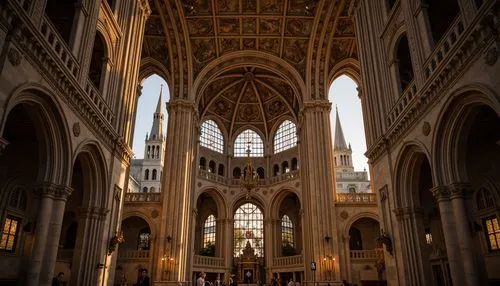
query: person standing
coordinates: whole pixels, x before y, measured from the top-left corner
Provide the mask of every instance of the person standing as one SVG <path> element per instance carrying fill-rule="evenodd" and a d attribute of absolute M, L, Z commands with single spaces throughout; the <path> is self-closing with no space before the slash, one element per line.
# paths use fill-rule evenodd
<path fill-rule="evenodd" d="M 295 284 L 293 280 L 294 279 L 289 279 L 288 285 L 286 286 L 295 286 Z"/>
<path fill-rule="evenodd" d="M 202 272 L 199 274 L 199 278 L 197 280 L 196 286 L 205 286 L 205 281 L 206 273 Z"/>
<path fill-rule="evenodd" d="M 52 285 L 53 286 L 62 286 L 66 284 L 63 281 L 64 276 L 64 272 L 59 272 L 57 276 L 53 278 Z"/>
<path fill-rule="evenodd" d="M 138 279 L 136 285 L 141 286 L 149 286 L 150 284 L 149 277 L 147 275 L 147 270 L 142 268 L 141 275 Z"/>

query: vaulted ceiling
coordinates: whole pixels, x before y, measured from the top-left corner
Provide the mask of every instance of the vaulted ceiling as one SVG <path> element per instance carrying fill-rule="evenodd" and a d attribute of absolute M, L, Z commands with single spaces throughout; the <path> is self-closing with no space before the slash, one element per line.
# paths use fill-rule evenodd
<path fill-rule="evenodd" d="M 312 86 L 310 93 L 325 93 L 325 86 L 332 69 L 338 63 L 346 59 L 357 60 L 354 22 L 352 17 L 354 0 L 149 0 L 152 13 L 146 23 L 142 55 L 143 61 L 152 59 L 164 67 L 174 97 L 180 97 L 189 92 L 197 77 L 203 77 L 202 70 L 222 57 L 235 52 L 251 51 L 265 58 L 275 57 L 282 60 L 299 75 L 304 85 Z M 219 75 L 213 76 L 203 89 L 196 94 L 200 114 L 216 116 L 223 122 L 230 134 L 241 125 L 251 124 L 267 134 L 277 118 L 272 112 L 279 111 L 279 115 L 287 115 L 297 119 L 300 103 L 298 99 L 304 97 L 294 93 L 287 79 L 266 70 L 252 66 L 252 62 L 247 62 L 242 68 L 221 71 Z"/>

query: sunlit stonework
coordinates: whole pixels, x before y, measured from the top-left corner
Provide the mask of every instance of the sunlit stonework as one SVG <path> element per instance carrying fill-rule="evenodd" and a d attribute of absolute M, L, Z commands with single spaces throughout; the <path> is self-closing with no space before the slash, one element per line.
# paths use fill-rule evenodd
<path fill-rule="evenodd" d="M 240 284 L 301 285 L 468 285 L 498 285 L 500 258 L 500 176 L 500 121 L 499 0 L 383 0 L 93 0 L 0 0 L 0 278 L 0 285 L 194 285 L 202 271 L 215 286 Z M 330 128 L 329 86 L 341 75 L 348 75 L 357 85 L 363 113 L 367 150 L 352 150 L 341 126 L 352 119 L 351 114 L 337 115 L 335 131 Z M 168 103 L 159 95 L 154 114 L 138 115 L 137 106 L 144 80 L 155 73 L 167 82 Z M 134 132 L 147 133 L 143 159 L 135 159 L 131 149 Z M 370 171 L 355 171 L 351 159 L 354 152 L 366 153 Z M 148 116 L 152 121 L 151 130 L 134 130 L 136 116 Z M 168 129 L 163 131 L 163 119 L 168 115 Z"/>

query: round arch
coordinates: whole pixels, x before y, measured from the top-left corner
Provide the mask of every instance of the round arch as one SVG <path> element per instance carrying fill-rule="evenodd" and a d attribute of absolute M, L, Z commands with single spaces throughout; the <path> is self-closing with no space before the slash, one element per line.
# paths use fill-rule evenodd
<path fill-rule="evenodd" d="M 463 119 L 469 117 L 472 113 L 475 107 L 484 106 L 490 107 L 500 117 L 500 97 L 493 91 L 483 85 L 467 85 L 454 91 L 445 103 L 439 114 L 433 136 L 432 146 L 433 154 L 431 161 L 434 166 L 442 172 L 435 177 L 438 184 L 447 184 L 467 180 L 466 168 L 459 168 L 458 162 L 464 162 L 466 143 L 466 138 L 462 135 L 471 127 L 472 121 Z"/>
<path fill-rule="evenodd" d="M 67 185 L 69 185 L 71 165 L 71 154 L 72 144 L 69 134 L 69 129 L 65 115 L 57 96 L 44 86 L 33 83 L 29 83 L 20 86 L 13 90 L 7 102 L 0 127 L 0 133 L 3 134 L 4 130 L 9 114 L 15 107 L 23 104 L 34 108 L 36 114 L 32 114 L 39 120 L 32 122 L 35 124 L 40 124 L 38 130 L 42 146 L 40 151 L 45 158 L 43 166 L 40 166 L 38 181 L 52 182 Z"/>
<path fill-rule="evenodd" d="M 281 116 L 279 117 L 271 128 L 269 134 L 270 134 L 269 138 L 270 144 L 271 142 L 274 147 L 274 138 L 278 129 L 284 121 L 288 120 L 292 122 L 297 128 L 298 124 L 294 118 L 288 115 L 284 115 L 286 116 Z M 298 133 L 297 136 L 298 138 Z"/>
<path fill-rule="evenodd" d="M 387 48 L 387 56 L 389 60 L 391 63 L 395 61 L 397 57 L 397 49 L 399 45 L 400 40 L 405 36 L 408 38 L 407 33 L 407 31 L 404 25 L 400 25 L 397 29 L 392 35 L 389 40 L 389 45 Z"/>
<path fill-rule="evenodd" d="M 222 122 L 217 116 L 211 115 L 206 115 L 199 121 L 200 123 L 200 134 L 198 134 L 198 138 L 200 136 L 201 132 L 201 125 L 206 121 L 210 120 L 214 121 L 221 132 L 223 136 L 224 142 L 224 150 L 228 150 L 227 149 L 229 145 L 229 136 L 228 131 L 225 126 Z"/>
<path fill-rule="evenodd" d="M 278 189 L 272 197 L 271 196 L 269 207 L 269 217 L 272 218 L 278 218 L 279 216 L 279 212 L 280 206 L 285 199 L 289 194 L 293 194 L 294 195 L 298 198 L 300 207 L 302 207 L 302 202 L 300 196 L 300 194 L 296 189 L 287 187 L 283 187 L 279 189 Z"/>
<path fill-rule="evenodd" d="M 143 219 L 148 225 L 151 231 L 151 237 L 153 237 L 154 238 L 157 234 L 156 224 L 150 219 L 148 215 L 139 211 L 132 211 L 130 212 L 125 212 L 119 226 L 120 230 L 122 224 L 125 220 L 133 217 L 137 217 Z"/>
<path fill-rule="evenodd" d="M 75 149 L 73 165 L 78 159 L 82 165 L 83 171 L 87 173 L 85 180 L 87 184 L 90 183 L 89 188 L 90 186 L 89 192 L 84 192 L 84 202 L 88 202 L 89 206 L 98 206 L 105 209 L 108 203 L 108 198 L 106 190 L 108 189 L 107 167 L 105 163 L 105 157 L 100 147 L 96 141 L 88 140 L 83 142 Z"/>
<path fill-rule="evenodd" d="M 429 153 L 425 146 L 420 141 L 411 141 L 404 144 L 396 158 L 395 172 L 393 185 L 400 191 L 396 193 L 396 207 L 406 207 L 416 204 L 415 199 L 416 194 L 411 193 L 411 189 L 416 189 L 414 187 L 407 185 L 416 183 L 415 176 L 419 176 L 412 171 L 422 164 L 423 160 L 427 160 L 431 169 L 431 173 L 433 178 L 433 182 L 435 181 L 434 168 L 432 167 Z"/>
<path fill-rule="evenodd" d="M 196 195 L 194 199 L 195 202 L 198 202 L 199 198 L 204 194 L 206 194 L 210 196 L 215 202 L 217 206 L 217 212 L 218 210 L 217 217 L 220 218 L 226 218 L 227 213 L 226 209 L 227 203 L 224 197 L 219 189 L 214 186 L 208 186 L 199 190 Z"/>
<path fill-rule="evenodd" d="M 303 101 L 308 99 L 304 81 L 296 69 L 284 60 L 273 55 L 257 51 L 239 51 L 235 52 L 229 53 L 211 62 L 201 70 L 194 82 L 192 92 L 190 96 L 193 101 L 197 102 L 200 94 L 202 94 L 211 81 L 215 79 L 220 74 L 226 71 L 240 67 L 247 66 L 252 66 L 264 69 L 274 73 L 287 80 L 299 100 L 301 106 Z"/>
<path fill-rule="evenodd" d="M 374 220 L 378 222 L 380 226 L 380 220 L 377 214 L 372 212 L 362 212 L 356 214 L 350 218 L 349 218 L 345 224 L 343 232 L 344 237 L 349 237 L 349 231 L 350 229 L 353 225 L 355 223 L 360 219 L 365 218 L 369 218 Z"/>
<path fill-rule="evenodd" d="M 105 57 L 109 59 L 112 64 L 115 59 L 114 57 L 115 53 L 113 44 L 113 40 L 112 40 L 108 30 L 107 31 L 106 26 L 101 23 L 101 21 L 98 21 L 97 24 L 96 32 L 100 35 L 104 43 L 105 47 Z"/>
<path fill-rule="evenodd" d="M 246 199 L 246 193 L 242 192 L 239 193 L 241 194 L 236 195 L 233 201 L 233 202 L 230 206 L 230 210 L 229 214 L 231 215 L 231 219 L 234 215 L 234 214 L 239 207 L 246 203 L 251 203 L 257 206 L 262 212 L 264 218 L 268 218 L 268 213 L 266 212 L 266 208 L 265 199 L 258 193 L 253 193 L 250 199 Z"/>

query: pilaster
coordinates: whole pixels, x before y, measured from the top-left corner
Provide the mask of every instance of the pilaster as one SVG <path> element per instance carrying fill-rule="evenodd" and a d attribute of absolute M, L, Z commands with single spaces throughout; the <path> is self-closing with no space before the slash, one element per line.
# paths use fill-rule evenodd
<path fill-rule="evenodd" d="M 172 155 L 164 162 L 164 169 L 169 171 L 163 173 L 163 207 L 160 220 L 163 222 L 161 226 L 159 240 L 159 253 L 165 253 L 167 246 L 167 236 L 172 236 L 171 242 L 169 242 L 170 254 L 175 259 L 175 268 L 171 275 L 165 283 L 177 283 L 181 281 L 190 281 L 192 264 L 192 246 L 193 240 L 191 211 L 193 202 L 194 178 L 193 170 L 195 170 L 196 130 L 197 116 L 195 103 L 187 100 L 178 99 L 170 101 L 167 106 L 169 114 L 168 121 L 168 130 L 166 146 L 166 154 Z M 163 279 L 158 270 L 154 281 L 160 281 Z M 160 265 L 162 261 L 157 261 L 155 265 Z"/>

